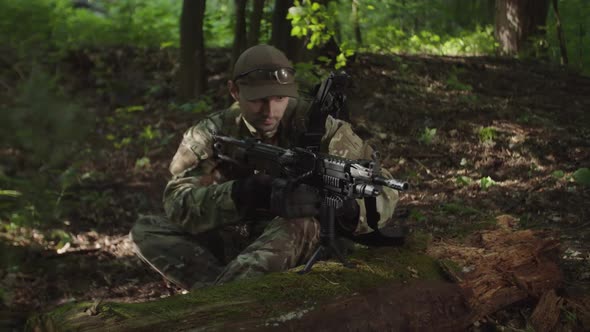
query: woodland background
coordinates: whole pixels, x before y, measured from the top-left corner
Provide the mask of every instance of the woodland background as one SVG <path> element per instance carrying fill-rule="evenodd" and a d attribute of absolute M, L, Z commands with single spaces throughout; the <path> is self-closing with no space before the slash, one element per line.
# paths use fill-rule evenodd
<path fill-rule="evenodd" d="M 0 3 L 0 306 L 0 327 L 19 330 L 31 314 L 82 300 L 146 301 L 183 293 L 136 260 L 126 235 L 138 214 L 161 213 L 161 194 L 168 177 L 167 167 L 184 130 L 210 112 L 230 105 L 225 85 L 235 57 L 249 46 L 264 42 L 282 49 L 294 61 L 303 94 L 332 70 L 347 70 L 355 81 L 349 99 L 355 130 L 384 154 L 384 167 L 412 184 L 412 190 L 401 197 L 400 214 L 417 238 L 433 241 L 462 241 L 474 231 L 494 228 L 498 216 L 510 214 L 522 229 L 550 228 L 560 233 L 565 292 L 587 294 L 590 277 L 587 224 L 590 175 L 589 129 L 590 89 L 590 2 L 582 0 L 341 0 L 337 1 L 245 0 L 172 1 L 4 0 Z M 530 329 L 530 308 L 520 303 L 480 323 L 491 328 Z M 580 313 L 564 305 L 559 323 L 565 330 L 589 327 Z"/>

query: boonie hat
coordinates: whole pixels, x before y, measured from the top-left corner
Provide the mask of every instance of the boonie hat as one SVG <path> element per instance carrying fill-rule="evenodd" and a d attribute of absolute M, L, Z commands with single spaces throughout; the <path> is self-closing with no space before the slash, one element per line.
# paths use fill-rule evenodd
<path fill-rule="evenodd" d="M 233 75 L 233 79 L 238 85 L 240 89 L 240 93 L 245 99 L 250 100 L 260 99 L 272 96 L 279 96 L 298 97 L 297 86 L 295 79 L 295 72 L 292 65 L 283 52 L 270 45 L 258 45 L 249 48 L 240 55 L 234 66 Z"/>

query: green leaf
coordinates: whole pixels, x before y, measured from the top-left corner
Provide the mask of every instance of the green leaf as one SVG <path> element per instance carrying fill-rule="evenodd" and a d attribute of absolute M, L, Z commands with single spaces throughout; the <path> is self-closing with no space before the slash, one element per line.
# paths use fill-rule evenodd
<path fill-rule="evenodd" d="M 481 127 L 479 130 L 478 134 L 480 142 L 485 143 L 483 142 L 493 141 L 496 135 L 496 130 L 492 127 Z"/>
<path fill-rule="evenodd" d="M 470 177 L 464 176 L 457 176 L 456 179 L 456 183 L 461 186 L 465 186 L 469 185 L 473 183 L 473 181 Z"/>
<path fill-rule="evenodd" d="M 150 159 L 147 157 L 143 157 L 141 158 L 136 160 L 135 167 L 137 169 L 142 169 L 149 168 L 151 164 Z"/>
<path fill-rule="evenodd" d="M 480 186 L 482 190 L 486 190 L 490 188 L 492 186 L 496 185 L 496 183 L 491 177 L 487 176 L 488 177 L 482 177 L 480 180 Z"/>
<path fill-rule="evenodd" d="M 437 131 L 437 129 L 436 128 L 432 128 L 426 127 L 421 135 L 419 139 L 420 141 L 426 144 L 430 144 L 436 135 Z"/>
<path fill-rule="evenodd" d="M 176 43 L 173 41 L 167 41 L 162 43 L 161 42 L 160 47 L 161 49 L 168 48 L 174 46 L 175 46 Z"/>
<path fill-rule="evenodd" d="M 553 177 L 559 179 L 564 177 L 565 173 L 561 170 L 557 170 L 552 173 L 552 175 Z"/>
<path fill-rule="evenodd" d="M 410 214 L 410 218 L 412 218 L 415 220 L 420 222 L 426 220 L 426 217 L 419 211 L 415 210 L 411 210 Z"/>
<path fill-rule="evenodd" d="M 294 26 L 291 31 L 291 36 L 302 36 L 301 31 L 302 31 L 301 27 L 297 26 Z"/>
<path fill-rule="evenodd" d="M 574 180 L 578 183 L 586 186 L 590 185 L 590 169 L 586 168 L 581 168 L 577 170 L 576 170 L 573 175 Z"/>
<path fill-rule="evenodd" d="M 118 108 L 114 111 L 117 113 L 132 113 L 142 111 L 144 110 L 144 106 L 138 105 L 134 106 L 131 106 L 122 108 Z"/>
<path fill-rule="evenodd" d="M 21 196 L 22 194 L 21 192 L 14 190 L 0 190 L 0 196 L 4 196 L 11 197 L 15 198 Z"/>

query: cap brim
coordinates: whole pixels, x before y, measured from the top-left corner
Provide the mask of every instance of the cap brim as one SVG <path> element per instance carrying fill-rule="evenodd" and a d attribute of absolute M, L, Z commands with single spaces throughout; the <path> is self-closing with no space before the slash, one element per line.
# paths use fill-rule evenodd
<path fill-rule="evenodd" d="M 263 85 L 239 85 L 240 91 L 240 95 L 247 100 L 252 100 L 261 99 L 272 96 L 298 97 L 297 84 L 267 84 Z"/>

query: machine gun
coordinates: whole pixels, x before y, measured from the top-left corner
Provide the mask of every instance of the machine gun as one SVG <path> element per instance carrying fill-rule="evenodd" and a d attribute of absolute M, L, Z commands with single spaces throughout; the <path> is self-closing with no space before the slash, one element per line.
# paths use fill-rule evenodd
<path fill-rule="evenodd" d="M 328 116 L 349 122 L 350 118 L 346 106 L 346 96 L 345 92 L 349 85 L 350 76 L 343 71 L 339 73 L 331 72 L 328 77 L 315 87 L 312 92 L 314 97 L 309 110 L 307 120 L 307 131 L 300 136 L 298 144 L 299 147 L 304 147 L 310 150 L 319 151 L 321 139 L 325 132 L 325 124 Z"/>
<path fill-rule="evenodd" d="M 321 200 L 319 220 L 321 225 L 320 244 L 304 268 L 301 273 L 309 272 L 324 251 L 330 252 L 340 260 L 346 267 L 352 267 L 335 245 L 335 211 L 342 206 L 345 200 L 372 197 L 376 197 L 381 194 L 383 186 L 402 191 L 408 189 L 408 184 L 397 180 L 383 177 L 377 160 L 353 160 L 316 152 L 310 149 L 300 148 L 287 149 L 269 144 L 262 143 L 255 139 L 242 140 L 224 136 L 214 135 L 216 155 L 222 160 L 265 173 L 274 177 L 285 178 L 295 184 L 304 183 L 319 189 Z M 227 150 L 232 150 L 231 155 L 223 154 Z"/>

